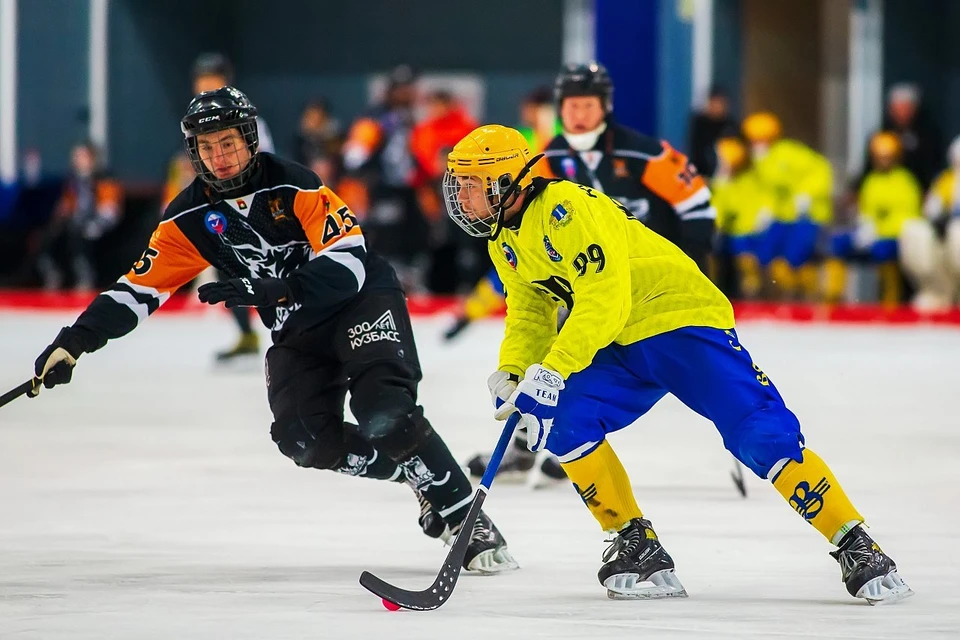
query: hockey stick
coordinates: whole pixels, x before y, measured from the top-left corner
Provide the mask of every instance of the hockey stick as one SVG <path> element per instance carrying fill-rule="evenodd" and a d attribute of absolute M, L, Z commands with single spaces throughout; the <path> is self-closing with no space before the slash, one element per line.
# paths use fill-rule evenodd
<path fill-rule="evenodd" d="M 739 460 L 734 456 L 734 468 L 731 473 L 731 477 L 739 492 L 743 498 L 747 498 L 747 492 L 744 478 L 743 467 Z"/>
<path fill-rule="evenodd" d="M 437 577 L 431 587 L 422 591 L 409 591 L 390 584 L 366 571 L 362 572 L 359 580 L 361 585 L 376 595 L 402 608 L 421 611 L 426 611 L 438 608 L 448 600 L 458 580 L 474 526 L 479 516 L 484 501 L 499 467 L 503 456 L 512 439 L 520 417 L 520 413 L 514 413 L 508 419 L 495 449 L 491 457 L 469 510 L 452 547 L 448 553 Z"/>
<path fill-rule="evenodd" d="M 8 392 L 0 396 L 0 407 L 2 407 L 21 396 L 26 394 L 34 389 L 40 382 L 38 378 L 33 378 Z"/>

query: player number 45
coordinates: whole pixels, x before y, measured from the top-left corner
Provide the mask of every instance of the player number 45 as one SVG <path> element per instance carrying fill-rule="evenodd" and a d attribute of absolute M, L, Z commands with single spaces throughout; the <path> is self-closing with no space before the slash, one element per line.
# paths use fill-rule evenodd
<path fill-rule="evenodd" d="M 338 211 L 327 214 L 324 224 L 322 239 L 322 244 L 325 245 L 339 237 L 348 233 L 359 224 L 358 220 L 351 213 L 346 207 L 342 207 Z"/>

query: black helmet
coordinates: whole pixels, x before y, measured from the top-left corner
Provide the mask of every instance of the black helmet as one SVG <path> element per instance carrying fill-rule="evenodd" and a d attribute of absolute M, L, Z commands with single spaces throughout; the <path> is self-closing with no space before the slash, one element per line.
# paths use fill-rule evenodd
<path fill-rule="evenodd" d="M 592 62 L 587 64 L 569 64 L 564 66 L 556 79 L 554 87 L 554 97 L 558 111 L 561 107 L 563 99 L 567 97 L 584 96 L 599 96 L 607 113 L 611 112 L 613 108 L 613 83 L 605 67 L 597 62 Z"/>
<path fill-rule="evenodd" d="M 184 135 L 186 149 L 195 171 L 204 181 L 220 192 L 230 191 L 243 186 L 255 167 L 259 143 L 257 124 L 257 109 L 242 92 L 232 87 L 225 87 L 212 91 L 201 93 L 192 100 L 181 122 L 181 129 Z M 197 141 L 198 135 L 225 130 L 232 128 L 238 129 L 252 157 L 238 175 L 227 179 L 218 179 L 215 174 L 206 167 L 200 156 Z"/>
<path fill-rule="evenodd" d="M 220 53 L 213 52 L 200 54 L 194 62 L 192 70 L 192 76 L 194 79 L 204 76 L 221 76 L 226 79 L 226 84 L 231 84 L 233 81 L 233 66 L 227 57 Z"/>

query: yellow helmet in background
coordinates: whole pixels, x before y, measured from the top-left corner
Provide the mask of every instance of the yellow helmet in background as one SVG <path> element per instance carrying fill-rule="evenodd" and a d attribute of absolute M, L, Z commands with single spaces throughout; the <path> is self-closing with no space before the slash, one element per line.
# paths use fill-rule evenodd
<path fill-rule="evenodd" d="M 719 161 L 733 171 L 737 171 L 746 165 L 749 158 L 749 153 L 747 147 L 739 137 L 729 136 L 719 139 L 716 145 L 716 151 Z"/>
<path fill-rule="evenodd" d="M 871 155 L 875 161 L 880 160 L 894 161 L 899 159 L 902 149 L 899 137 L 893 133 L 884 131 L 877 133 L 870 138 L 869 149 Z"/>
<path fill-rule="evenodd" d="M 541 156 L 534 157 L 524 136 L 517 130 L 500 125 L 485 125 L 476 129 L 460 140 L 449 154 L 443 182 L 444 201 L 449 216 L 471 236 L 491 238 L 498 236 L 503 210 L 514 202 L 516 195 L 531 185 L 533 176 L 530 170 Z"/>
<path fill-rule="evenodd" d="M 781 137 L 782 133 L 782 125 L 780 120 L 776 115 L 771 112 L 760 112 L 749 115 L 744 121 L 742 128 L 744 135 L 749 142 L 754 143 L 769 143 L 774 141 Z"/>

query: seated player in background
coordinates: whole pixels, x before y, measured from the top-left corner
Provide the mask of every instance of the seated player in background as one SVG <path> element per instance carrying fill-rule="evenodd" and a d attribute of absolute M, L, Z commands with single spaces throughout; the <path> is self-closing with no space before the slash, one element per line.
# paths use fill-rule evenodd
<path fill-rule="evenodd" d="M 65 327 L 36 361 L 36 374 L 47 388 L 70 382 L 77 359 L 132 331 L 178 289 L 211 264 L 229 277 L 199 287 L 200 302 L 243 308 L 256 307 L 264 324 L 272 330 L 273 345 L 266 355 L 267 396 L 274 420 L 269 433 L 280 451 L 301 467 L 330 470 L 349 475 L 409 484 L 420 502 L 420 525 L 426 535 L 447 540 L 458 532 L 472 501 L 471 484 L 416 402 L 421 370 L 404 296 L 394 271 L 378 254 L 367 251 L 359 223 L 348 207 L 307 168 L 258 150 L 257 110 L 247 97 L 235 88 L 227 87 L 201 94 L 192 100 L 181 124 L 188 154 L 199 177 L 171 203 L 138 264 L 115 284 L 96 298 L 71 327 Z M 483 513 L 472 531 L 464 568 L 488 574 L 516 567 L 505 541 L 489 518 Z M 344 404 L 347 391 L 357 424 L 344 422 Z"/>
<path fill-rule="evenodd" d="M 747 147 L 738 137 L 723 137 L 717 143 L 718 170 L 711 184 L 712 200 L 717 213 L 718 253 L 732 256 L 736 273 L 739 293 L 742 298 L 755 299 L 760 295 L 763 281 L 759 260 L 756 253 L 758 241 L 772 218 L 773 196 L 766 188 L 752 165 Z"/>
<path fill-rule="evenodd" d="M 897 574 L 896 566 L 865 531 L 863 520 L 824 461 L 805 445 L 798 419 L 737 337 L 731 304 L 690 259 L 674 245 L 635 220 L 628 208 L 593 188 L 568 181 L 530 177 L 536 161 L 519 132 L 496 124 L 478 128 L 459 143 L 450 154 L 443 190 L 448 214 L 470 235 L 487 238 L 491 257 L 506 287 L 507 316 L 498 369 L 487 380 L 497 420 L 519 411 L 531 450 L 547 449 L 558 456 L 567 475 L 602 529 L 617 536 L 604 556 L 598 577 L 611 598 L 642 598 L 687 595 L 675 572 L 674 562 L 636 503 L 628 476 L 605 436 L 633 423 L 669 392 L 717 427 L 726 448 L 759 477 L 768 479 L 794 510 L 832 544 L 848 593 L 872 602 L 897 600 L 913 593 Z M 570 312 L 558 333 L 556 321 L 558 307 Z"/>
<path fill-rule="evenodd" d="M 901 148 L 899 138 L 894 133 L 882 132 L 873 136 L 870 142 L 870 154 L 871 168 L 860 187 L 857 204 L 858 213 L 854 229 L 836 234 L 832 240 L 832 256 L 826 264 L 827 279 L 826 290 L 828 301 L 840 301 L 846 288 L 846 263 L 853 260 L 862 260 L 877 266 L 880 286 L 880 301 L 887 307 L 898 306 L 902 297 L 902 284 L 898 261 L 898 238 L 906 221 L 921 219 L 921 188 L 915 176 L 900 164 Z"/>
<path fill-rule="evenodd" d="M 820 271 L 817 264 L 817 245 L 823 228 L 833 220 L 832 193 L 832 167 L 826 158 L 802 143 L 782 136 L 782 125 L 776 115 L 768 112 L 758 112 L 746 118 L 743 124 L 743 133 L 750 144 L 753 165 L 768 190 L 774 194 L 774 218 L 759 244 L 759 258 L 782 300 L 805 299 L 812 302 L 820 297 Z"/>
<path fill-rule="evenodd" d="M 924 201 L 924 218 L 912 218 L 904 221 L 899 240 L 900 258 L 902 267 L 915 286 L 917 292 L 912 304 L 920 311 L 932 311 L 948 309 L 955 303 L 960 285 L 960 136 L 950 144 L 947 156 L 949 166 L 934 181 Z"/>
<path fill-rule="evenodd" d="M 613 112 L 614 85 L 603 64 L 593 63 L 566 65 L 557 76 L 554 87 L 554 96 L 563 130 L 545 148 L 546 172 L 588 186 L 617 200 L 647 227 L 678 246 L 705 272 L 713 243 L 716 213 L 712 205 L 708 185 L 685 156 L 667 143 L 645 135 L 616 122 Z M 549 457 L 536 464 L 531 453 L 526 450 L 521 433 L 500 468 L 505 471 L 530 467 L 531 473 L 562 480 L 561 466 Z M 480 454 L 468 462 L 472 475 L 482 475 L 490 455 Z M 535 477 L 529 483 L 535 486 L 542 483 Z"/>

